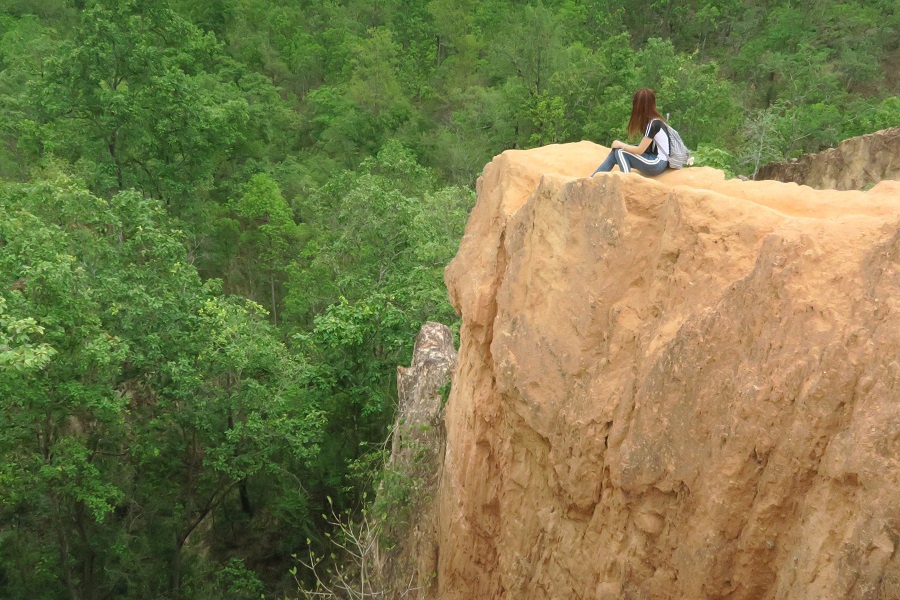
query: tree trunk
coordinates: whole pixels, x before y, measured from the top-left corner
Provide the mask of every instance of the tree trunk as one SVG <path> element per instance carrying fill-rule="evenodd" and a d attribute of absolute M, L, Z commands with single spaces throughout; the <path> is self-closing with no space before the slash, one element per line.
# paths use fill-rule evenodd
<path fill-rule="evenodd" d="M 81 567 L 82 577 L 81 583 L 82 597 L 86 600 L 98 600 L 99 596 L 99 591 L 95 575 L 96 575 L 95 568 L 96 554 L 91 545 L 90 535 L 88 531 L 88 525 L 85 518 L 85 507 L 83 503 L 79 501 L 76 511 L 76 527 L 83 546 L 82 555 L 82 563 Z"/>
<path fill-rule="evenodd" d="M 442 60 L 442 47 L 441 38 L 438 34 L 435 39 L 436 45 L 436 67 L 440 67 Z"/>
<path fill-rule="evenodd" d="M 276 300 L 275 287 L 274 274 L 270 274 L 270 285 L 271 295 L 272 311 L 274 324 L 277 328 L 278 322 Z"/>
<path fill-rule="evenodd" d="M 766 124 L 765 119 L 762 124 L 762 131 L 760 135 L 760 142 L 758 150 L 754 167 L 753 180 L 756 180 L 757 174 L 758 173 L 761 160 L 761 157 L 764 145 L 766 130 Z"/>
<path fill-rule="evenodd" d="M 240 481 L 239 486 L 239 494 L 241 503 L 242 511 L 248 515 L 252 515 L 252 507 L 250 501 L 246 477 Z"/>
<path fill-rule="evenodd" d="M 50 497 L 54 512 L 54 518 L 56 527 L 59 546 L 61 577 L 68 591 L 71 600 L 80 600 L 80 595 L 77 586 L 74 581 L 72 575 L 68 562 L 70 552 L 70 548 L 64 525 L 61 518 L 58 498 L 55 493 L 51 493 Z"/>
<path fill-rule="evenodd" d="M 170 596 L 173 600 L 177 600 L 180 596 L 181 580 L 182 558 L 181 552 L 185 539 L 179 537 L 176 541 L 175 551 L 170 562 L 170 581 L 169 585 L 170 591 Z"/>
<path fill-rule="evenodd" d="M 123 188 L 123 175 L 122 164 L 117 152 L 117 132 L 114 130 L 108 143 L 108 150 L 116 168 L 117 191 L 121 191 Z"/>

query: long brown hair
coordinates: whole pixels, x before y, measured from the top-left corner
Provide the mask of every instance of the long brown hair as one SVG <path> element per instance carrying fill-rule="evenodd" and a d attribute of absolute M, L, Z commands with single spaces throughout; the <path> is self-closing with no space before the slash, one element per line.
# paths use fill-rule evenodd
<path fill-rule="evenodd" d="M 631 116 L 628 125 L 628 133 L 632 136 L 636 136 L 645 132 L 648 125 L 653 118 L 657 118 L 663 120 L 657 109 L 654 89 L 644 88 L 636 91 L 632 98 L 633 106 Z"/>

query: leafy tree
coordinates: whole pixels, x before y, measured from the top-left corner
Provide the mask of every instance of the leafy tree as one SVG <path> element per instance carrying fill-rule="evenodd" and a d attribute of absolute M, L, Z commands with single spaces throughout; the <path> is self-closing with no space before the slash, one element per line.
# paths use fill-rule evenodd
<path fill-rule="evenodd" d="M 311 365 L 317 365 L 316 394 L 329 417 L 328 434 L 322 446 L 322 476 L 330 478 L 323 484 L 343 508 L 357 498 L 360 491 L 346 495 L 348 461 L 359 459 L 361 446 L 382 441 L 393 418 L 395 392 L 395 366 L 409 361 L 412 340 L 424 320 L 456 321 L 443 285 L 443 269 L 453 254 L 472 201 L 471 192 L 457 188 L 438 188 L 433 173 L 418 164 L 408 150 L 395 142 L 387 144 L 376 157 L 365 162 L 357 173 L 347 172 L 335 177 L 309 204 L 300 207 L 301 218 L 320 234 L 307 242 L 313 248 L 293 267 L 286 298 L 285 325 L 300 330 L 294 339 Z"/>
<path fill-rule="evenodd" d="M 3 480 L 0 526 L 9 542 L 0 553 L 0 578 L 7 598 L 31 597 L 31 589 L 45 589 L 48 597 L 96 598 L 110 594 L 129 597 L 177 597 L 186 584 L 183 576 L 196 577 L 201 556 L 190 551 L 190 542 L 214 513 L 235 497 L 248 513 L 259 514 L 273 504 L 267 497 L 252 497 L 252 479 L 293 471 L 314 456 L 321 412 L 305 398 L 304 367 L 276 339 L 259 306 L 220 295 L 215 280 L 204 284 L 187 261 L 182 238 L 168 229 L 159 204 L 126 191 L 105 202 L 64 178 L 31 186 L 4 187 L 0 196 L 0 270 L 3 274 L 3 369 L 0 373 L 3 425 L 0 429 L 0 470 Z"/>
<path fill-rule="evenodd" d="M 656 90 L 661 112 L 668 114 L 673 125 L 691 145 L 695 145 L 704 142 L 727 148 L 736 146 L 738 141 L 735 135 L 742 117 L 742 110 L 736 99 L 737 91 L 733 85 L 720 77 L 716 64 L 697 62 L 696 57 L 676 53 L 672 43 L 652 38 L 636 56 L 638 67 L 637 87 L 650 87 Z"/>
<path fill-rule="evenodd" d="M 301 230 L 293 220 L 293 215 L 276 182 L 269 175 L 257 174 L 246 184 L 242 194 L 230 204 L 233 211 L 243 224 L 236 248 L 239 277 L 245 283 L 234 288 L 247 297 L 259 297 L 260 282 L 256 281 L 257 269 L 261 270 L 267 292 L 264 296 L 269 303 L 274 324 L 278 325 L 278 312 L 285 267 L 289 262 L 297 242 L 301 235 Z M 232 276 L 229 283 L 236 284 Z"/>
<path fill-rule="evenodd" d="M 896 126 L 897 121 L 896 117 L 900 112 L 900 96 L 888 96 L 879 103 L 874 104 L 867 100 L 857 98 L 847 112 L 843 132 L 840 137 L 844 138 L 856 136 Z"/>
<path fill-rule="evenodd" d="M 464 90 L 478 82 L 478 59 L 484 45 L 475 23 L 475 15 L 476 3 L 470 0 L 461 2 L 457 0 L 431 0 L 427 5 L 435 32 L 434 62 L 436 79 L 436 85 L 445 89 L 455 89 Z"/>
<path fill-rule="evenodd" d="M 631 109 L 631 96 L 636 85 L 637 58 L 627 34 L 622 34 L 603 40 L 595 50 L 579 45 L 571 46 L 567 51 L 566 66 L 553 74 L 550 83 L 550 92 L 565 99 L 566 121 L 576 124 L 573 132 L 575 139 L 588 138 L 608 145 L 615 138 L 622 137 Z"/>
<path fill-rule="evenodd" d="M 35 155 L 39 153 L 36 116 L 24 92 L 29 81 L 41 78 L 48 64 L 58 51 L 59 42 L 54 39 L 52 29 L 35 17 L 27 15 L 20 18 L 7 17 L 1 21 L 0 33 L 0 140 L 0 176 L 18 180 L 26 180 Z"/>
<path fill-rule="evenodd" d="M 93 0 L 83 12 L 72 40 L 47 66 L 46 74 L 32 85 L 32 102 L 37 108 L 42 149 L 79 165 L 91 188 L 105 194 L 133 187 L 177 205 L 184 205 L 191 196 L 209 192 L 218 169 L 243 137 L 252 137 L 253 102 L 261 96 L 250 85 L 259 85 L 227 62 L 216 39 L 186 21 L 163 4 L 142 0 Z"/>
<path fill-rule="evenodd" d="M 402 118 L 409 108 L 401 87 L 397 71 L 400 48 L 393 40 L 390 30 L 380 28 L 371 30 L 370 36 L 360 41 L 356 49 L 355 58 L 351 60 L 352 72 L 348 85 L 348 94 L 358 107 L 367 112 L 377 119 L 384 118 Z"/>
<path fill-rule="evenodd" d="M 743 133 L 744 139 L 748 141 L 743 147 L 743 153 L 738 156 L 738 163 L 743 171 L 755 174 L 762 165 L 783 159 L 784 155 L 781 150 L 785 144 L 782 129 L 778 127 L 779 121 L 779 106 L 768 109 L 757 111 L 755 115 L 746 122 Z"/>

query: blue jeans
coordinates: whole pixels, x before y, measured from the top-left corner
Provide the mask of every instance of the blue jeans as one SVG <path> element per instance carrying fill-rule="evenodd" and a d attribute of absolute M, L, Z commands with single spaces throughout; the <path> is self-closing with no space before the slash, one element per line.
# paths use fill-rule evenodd
<path fill-rule="evenodd" d="M 618 165 L 620 169 L 623 173 L 628 173 L 633 168 L 647 175 L 657 175 L 663 172 L 668 166 L 668 161 L 662 160 L 655 154 L 647 153 L 640 155 L 636 155 L 625 151 L 621 149 L 614 149 L 592 175 L 601 172 L 610 172 L 614 166 Z"/>

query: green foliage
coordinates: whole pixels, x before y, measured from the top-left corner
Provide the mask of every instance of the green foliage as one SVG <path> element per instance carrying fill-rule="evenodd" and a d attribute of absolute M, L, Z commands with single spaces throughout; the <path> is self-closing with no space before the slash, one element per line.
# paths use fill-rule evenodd
<path fill-rule="evenodd" d="M 222 600 L 248 600 L 264 597 L 264 588 L 257 575 L 246 567 L 241 559 L 231 558 L 215 576 L 216 584 L 220 591 Z"/>
<path fill-rule="evenodd" d="M 692 152 L 696 166 L 707 166 L 721 170 L 729 177 L 734 177 L 734 165 L 735 157 L 728 151 L 708 145 L 701 144 Z"/>
<path fill-rule="evenodd" d="M 375 28 L 369 32 L 369 36 L 358 41 L 355 47 L 351 61 L 351 73 L 347 88 L 347 92 L 351 100 L 362 110 L 378 121 L 384 120 L 384 127 L 393 128 L 407 115 L 410 109 L 407 99 L 402 89 L 398 73 L 399 57 L 402 50 L 394 41 L 391 31 L 385 28 Z"/>
<path fill-rule="evenodd" d="M 12 581 L 5 597 L 26 597 L 33 582 L 26 573 L 41 573 L 38 564 L 23 568 L 23 556 L 47 566 L 56 576 L 45 587 L 81 597 L 121 588 L 177 594 L 185 574 L 181 559 L 187 539 L 206 518 L 253 478 L 303 464 L 315 456 L 321 416 L 297 385 L 306 367 L 290 357 L 255 304 L 219 295 L 215 282 L 204 283 L 187 263 L 181 235 L 171 231 L 158 203 L 125 191 L 106 201 L 89 193 L 61 175 L 52 181 L 0 188 L 0 263 L 4 333 L 0 341 L 5 367 L 0 374 L 3 423 L 0 436 L 0 471 L 5 484 L 0 491 L 0 522 L 26 524 L 24 530 L 13 526 L 9 548 L 21 549 L 13 555 L 0 551 L 0 579 Z M 265 498 L 254 498 L 261 510 L 268 504 Z"/>
<path fill-rule="evenodd" d="M 0 38 L 0 116 L 0 134 L 4 143 L 0 144 L 0 174 L 18 180 L 26 179 L 34 155 L 39 152 L 37 117 L 24 92 L 30 82 L 41 75 L 48 60 L 53 58 L 59 50 L 59 41 L 55 40 L 52 29 L 35 17 L 29 15 L 16 19 L 8 17 L 3 21 L 3 32 Z"/>
<path fill-rule="evenodd" d="M 82 12 L 73 37 L 41 65 L 39 76 L 28 81 L 28 105 L 37 128 L 32 128 L 42 153 L 51 153 L 76 164 L 92 189 L 103 194 L 134 187 L 181 207 L 193 196 L 209 192 L 218 169 L 258 134 L 260 116 L 275 124 L 280 117 L 260 80 L 237 69 L 225 55 L 216 39 L 172 12 L 165 5 L 144 0 L 95 0 Z M 20 118 L 18 127 L 29 132 L 30 120 Z M 260 114 L 258 104 L 269 102 L 268 114 Z"/>
<path fill-rule="evenodd" d="M 34 343 L 33 338 L 39 338 L 44 332 L 44 328 L 38 325 L 35 319 L 30 317 L 15 319 L 3 313 L 6 303 L 6 299 L 0 296 L 0 368 L 21 374 L 39 371 L 46 366 L 56 353 L 53 347 L 44 343 Z"/>
<path fill-rule="evenodd" d="M 435 469 L 439 468 L 432 453 L 423 445 L 417 441 L 410 442 L 403 440 L 403 451 L 409 454 L 409 459 L 403 466 L 390 464 L 387 460 L 383 465 L 377 483 L 377 494 L 368 509 L 380 523 L 379 542 L 384 548 L 390 549 L 398 543 L 401 537 L 407 534 L 412 523 L 410 521 L 417 508 L 427 501 L 425 487 Z"/>
<path fill-rule="evenodd" d="M 238 220 L 222 219 L 217 224 L 221 231 L 225 229 L 237 233 L 237 239 L 223 235 L 230 243 L 232 267 L 228 269 L 226 281 L 229 290 L 268 303 L 274 323 L 278 325 L 278 317 L 286 268 L 302 236 L 302 229 L 294 222 L 292 212 L 281 192 L 276 181 L 266 174 L 255 174 L 242 188 L 239 196 L 230 203 L 231 212 Z"/>
<path fill-rule="evenodd" d="M 842 137 L 852 137 L 891 127 L 897 126 L 900 109 L 900 96 L 885 97 L 880 103 L 874 104 L 861 100 L 856 100 L 845 115 L 844 126 Z"/>
<path fill-rule="evenodd" d="M 651 38 L 637 54 L 638 76 L 638 87 L 650 87 L 656 90 L 660 110 L 664 115 L 670 114 L 669 120 L 689 145 L 709 143 L 728 147 L 730 139 L 741 122 L 741 108 L 737 100 L 737 91 L 732 84 L 720 78 L 718 69 L 714 63 L 700 63 L 695 57 L 677 54 L 671 42 Z"/>
<path fill-rule="evenodd" d="M 300 216 L 314 235 L 308 243 L 308 261 L 300 261 L 293 267 L 286 304 L 293 318 L 306 323 L 310 312 L 345 300 L 352 304 L 367 297 L 380 298 L 369 305 L 396 304 L 401 306 L 413 331 L 427 318 L 449 318 L 452 312 L 445 298 L 436 304 L 436 293 L 443 297 L 442 271 L 455 251 L 456 242 L 461 236 L 468 210 L 474 199 L 470 191 L 453 187 L 438 188 L 434 174 L 418 164 L 410 152 L 395 142 L 389 142 L 376 157 L 364 162 L 357 173 L 348 171 L 336 176 L 312 198 L 299 206 Z"/>
<path fill-rule="evenodd" d="M 786 142 L 783 128 L 779 127 L 781 114 L 781 105 L 769 109 L 756 111 L 746 122 L 742 134 L 746 142 L 742 147 L 743 151 L 739 154 L 737 159 L 740 170 L 745 172 L 755 173 L 762 165 L 783 159 Z"/>
<path fill-rule="evenodd" d="M 443 269 L 455 252 L 474 199 L 472 185 L 485 163 L 502 150 L 589 139 L 604 143 L 624 137 L 634 89 L 650 86 L 700 163 L 735 174 L 897 123 L 899 10 L 890 0 L 738 2 L 734 0 L 653 0 L 638 10 L 621 0 L 453 1 L 123 0 L 9 0 L 0 7 L 0 487 L 0 596 L 14 598 L 254 597 L 286 591 L 277 575 L 307 536 L 318 553 L 327 545 L 326 526 L 309 515 L 331 510 L 358 526 L 363 493 L 384 485 L 402 508 L 409 487 L 379 471 L 369 449 L 382 446 L 394 415 L 396 365 L 408 362 L 415 333 L 425 319 L 459 326 L 443 285 Z"/>
<path fill-rule="evenodd" d="M 329 420 L 320 455 L 325 486 L 341 508 L 354 507 L 359 499 L 347 493 L 356 480 L 351 466 L 362 458 L 366 445 L 384 440 L 393 418 L 396 399 L 396 365 L 410 362 L 412 341 L 425 320 L 455 321 L 443 284 L 443 269 L 454 253 L 470 207 L 474 199 L 470 190 L 452 187 L 438 187 L 434 173 L 418 164 L 407 148 L 391 141 L 374 157 L 364 162 L 356 172 L 348 171 L 336 176 L 315 195 L 298 205 L 298 212 L 311 235 L 306 249 L 293 264 L 285 298 L 284 326 L 299 331 L 294 337 L 296 347 L 316 369 L 314 394 Z"/>

